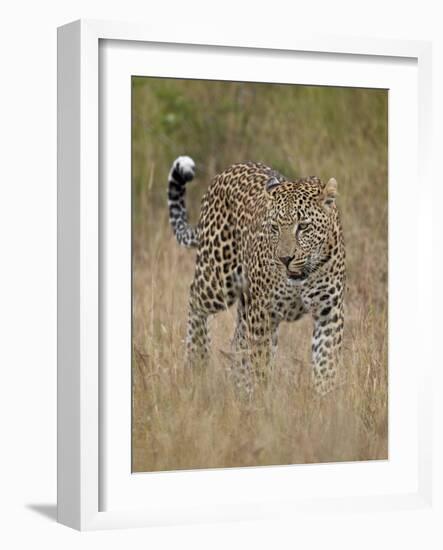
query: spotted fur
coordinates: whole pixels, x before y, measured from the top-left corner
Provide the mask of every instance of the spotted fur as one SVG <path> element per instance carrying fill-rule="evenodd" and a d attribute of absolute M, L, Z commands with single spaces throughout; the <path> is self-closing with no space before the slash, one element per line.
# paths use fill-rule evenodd
<path fill-rule="evenodd" d="M 312 341 L 312 378 L 315 389 L 322 395 L 334 388 L 342 377 L 339 367 L 344 325 L 343 296 L 345 285 L 345 251 L 339 213 L 335 203 L 337 183 L 333 178 L 324 184 L 317 176 L 290 180 L 263 164 L 251 162 L 233 165 L 213 179 L 202 201 L 200 218 L 196 229 L 188 223 L 185 204 L 185 185 L 194 175 L 194 162 L 188 157 L 179 157 L 172 166 L 169 178 L 169 206 L 171 226 L 180 244 L 197 248 L 195 272 L 190 290 L 189 315 L 187 333 L 187 355 L 189 364 L 206 363 L 209 351 L 208 316 L 228 308 L 237 302 L 237 321 L 232 345 L 237 379 L 248 389 L 257 377 L 265 374 L 276 346 L 279 325 L 283 321 L 295 321 L 310 312 L 314 321 Z"/>

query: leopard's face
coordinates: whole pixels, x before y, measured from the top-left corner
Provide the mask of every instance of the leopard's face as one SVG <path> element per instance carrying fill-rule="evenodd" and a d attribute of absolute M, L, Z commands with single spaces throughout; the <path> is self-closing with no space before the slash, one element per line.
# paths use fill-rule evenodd
<path fill-rule="evenodd" d="M 324 186 L 317 177 L 292 183 L 285 183 L 272 191 L 269 213 L 267 222 L 268 226 L 274 262 L 290 281 L 296 283 L 302 283 L 328 259 L 325 255 L 325 244 L 333 228 L 333 218 L 332 213 L 335 206 L 335 179 Z"/>

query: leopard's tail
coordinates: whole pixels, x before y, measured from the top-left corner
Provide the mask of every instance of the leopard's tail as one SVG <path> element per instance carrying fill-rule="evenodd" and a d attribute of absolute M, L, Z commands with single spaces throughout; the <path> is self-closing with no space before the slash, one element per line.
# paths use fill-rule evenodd
<path fill-rule="evenodd" d="M 179 244 L 191 248 L 198 246 L 198 237 L 196 228 L 189 224 L 187 214 L 185 201 L 186 189 L 186 184 L 194 178 L 195 170 L 195 162 L 188 156 L 179 156 L 172 165 L 168 178 L 168 195 L 169 221 L 175 236 Z"/>

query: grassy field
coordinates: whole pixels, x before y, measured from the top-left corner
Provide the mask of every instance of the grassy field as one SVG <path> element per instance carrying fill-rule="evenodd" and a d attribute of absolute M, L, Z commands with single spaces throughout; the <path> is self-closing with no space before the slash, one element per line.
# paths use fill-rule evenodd
<path fill-rule="evenodd" d="M 388 458 L 387 269 L 387 91 L 375 90 L 134 78 L 132 119 L 133 221 L 133 471 L 147 471 L 380 459 Z M 282 324 L 275 369 L 267 385 L 258 391 L 250 404 L 237 396 L 225 370 L 227 366 L 221 350 L 228 350 L 235 323 L 235 307 L 211 319 L 212 352 L 211 363 L 204 372 L 184 370 L 184 343 L 189 285 L 192 280 L 195 252 L 178 246 L 168 225 L 167 198 L 167 175 L 172 161 L 180 154 L 192 155 L 197 165 L 196 179 L 189 185 L 187 201 L 191 220 L 196 223 L 202 197 L 212 176 L 234 162 L 248 160 L 263 161 L 289 177 L 317 175 L 324 179 L 336 177 L 339 187 L 338 205 L 341 210 L 347 250 L 348 287 L 346 295 L 344 360 L 348 384 L 322 398 L 314 394 L 309 384 L 311 319 L 307 317 L 294 324 Z"/>

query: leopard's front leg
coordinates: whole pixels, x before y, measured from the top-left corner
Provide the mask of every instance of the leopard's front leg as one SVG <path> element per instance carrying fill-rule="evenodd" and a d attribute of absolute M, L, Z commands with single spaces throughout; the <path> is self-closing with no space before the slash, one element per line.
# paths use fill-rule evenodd
<path fill-rule="evenodd" d="M 266 300 L 250 292 L 243 292 L 239 299 L 237 315 L 237 324 L 233 340 L 234 358 L 234 377 L 237 386 L 248 394 L 252 394 L 255 382 L 266 377 L 271 360 L 271 345 L 276 339 L 278 324 L 272 322 L 270 314 L 266 304 Z"/>
<path fill-rule="evenodd" d="M 338 386 L 344 381 L 344 374 L 341 369 L 341 354 L 343 338 L 344 321 L 343 306 L 342 299 L 335 305 L 320 305 L 313 310 L 314 324 L 314 328 L 312 340 L 312 376 L 313 384 L 316 390 L 320 395 L 324 395 Z"/>
<path fill-rule="evenodd" d="M 254 296 L 247 306 L 246 316 L 247 324 L 247 343 L 249 354 L 251 371 L 254 379 L 263 379 L 267 377 L 268 371 L 271 361 L 271 350 L 273 337 L 270 313 L 263 302 L 258 296 Z"/>

